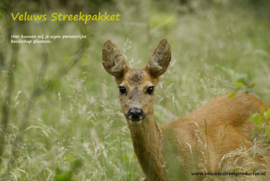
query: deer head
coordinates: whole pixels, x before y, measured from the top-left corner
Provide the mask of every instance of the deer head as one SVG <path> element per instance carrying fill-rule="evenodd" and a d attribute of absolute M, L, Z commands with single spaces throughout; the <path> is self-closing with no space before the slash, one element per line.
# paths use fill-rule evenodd
<path fill-rule="evenodd" d="M 159 76 L 163 74 L 166 70 L 170 62 L 171 58 L 171 54 L 170 47 L 166 39 L 162 39 L 157 45 L 150 56 L 148 62 L 147 66 L 143 68 L 129 68 L 125 62 L 123 54 L 119 50 L 116 45 L 109 40 L 104 44 L 102 52 L 103 65 L 105 69 L 110 75 L 114 76 L 119 88 L 119 96 L 122 110 L 129 125 L 136 125 L 148 120 L 152 116 L 154 112 L 154 89 L 158 82 Z"/>

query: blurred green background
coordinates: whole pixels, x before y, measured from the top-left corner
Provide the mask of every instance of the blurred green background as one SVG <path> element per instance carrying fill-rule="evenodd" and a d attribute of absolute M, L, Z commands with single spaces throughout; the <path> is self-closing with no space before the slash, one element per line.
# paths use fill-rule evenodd
<path fill-rule="evenodd" d="M 161 38 L 166 38 L 170 44 L 172 52 L 172 62 L 155 90 L 155 118 L 159 125 L 185 116 L 201 105 L 207 102 L 215 95 L 219 95 L 236 90 L 251 92 L 270 104 L 270 0 L 174 0 L 170 1 L 154 0 L 141 0 L 137 1 L 125 0 L 80 0 L 76 1 L 58 0 L 1 0 L 0 5 L 0 47 L 0 114 L 1 122 L 0 173 L 3 180 L 141 180 L 142 173 L 133 150 L 130 135 L 120 108 L 118 97 L 118 89 L 111 76 L 107 74 L 102 65 L 101 53 L 104 42 L 109 39 L 113 41 L 123 53 L 129 66 L 134 67 L 142 67 L 146 65 L 151 52 Z M 55 12 L 65 14 L 94 14 L 99 13 L 120 14 L 120 21 L 88 22 L 85 26 L 84 22 L 50 21 L 49 16 Z M 87 39 L 57 39 L 48 44 L 10 44 L 11 34 L 26 35 L 76 35 L 80 34 L 87 35 Z M 12 21 L 11 13 L 26 13 L 31 14 L 47 14 L 48 21 Z"/>

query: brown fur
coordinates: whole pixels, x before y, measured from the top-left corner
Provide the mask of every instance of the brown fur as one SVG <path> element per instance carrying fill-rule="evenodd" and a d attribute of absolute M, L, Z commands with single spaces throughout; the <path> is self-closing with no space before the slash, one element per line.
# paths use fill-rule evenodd
<path fill-rule="evenodd" d="M 124 61 L 124 57 L 116 46 L 109 40 L 104 44 L 103 53 L 103 64 L 107 72 L 115 77 L 117 85 L 125 87 L 127 91 L 126 95 L 119 95 L 122 110 L 125 115 L 132 106 L 139 106 L 144 112 L 146 116 L 140 124 L 132 124 L 126 117 L 133 144 L 134 150 L 143 171 L 146 175 L 147 180 L 153 180 L 157 181 L 166 180 L 173 180 L 177 172 L 174 168 L 182 169 L 187 174 L 196 171 L 201 170 L 204 165 L 208 171 L 215 172 L 221 171 L 220 162 L 224 155 L 239 148 L 249 148 L 254 145 L 251 137 L 252 123 L 248 121 L 250 114 L 260 111 L 261 107 L 270 108 L 270 106 L 258 98 L 250 94 L 242 93 L 237 93 L 234 98 L 228 100 L 228 94 L 213 97 L 210 101 L 197 109 L 184 118 L 180 119 L 158 126 L 154 119 L 154 94 L 150 95 L 146 93 L 148 87 L 157 85 L 159 76 L 165 72 L 171 59 L 170 47 L 167 41 L 162 39 L 152 53 L 146 67 L 139 69 L 129 68 Z M 196 164 L 204 159 L 205 165 Z M 257 161 L 262 162 L 259 157 L 254 157 Z"/>

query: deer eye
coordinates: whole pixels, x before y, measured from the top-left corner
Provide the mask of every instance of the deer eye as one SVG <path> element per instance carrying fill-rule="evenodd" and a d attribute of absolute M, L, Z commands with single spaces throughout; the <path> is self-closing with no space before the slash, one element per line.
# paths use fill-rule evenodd
<path fill-rule="evenodd" d="M 121 95 L 122 95 L 126 93 L 126 88 L 122 86 L 119 86 L 119 90 Z"/>
<path fill-rule="evenodd" d="M 154 86 L 151 86 L 147 88 L 147 94 L 152 95 L 154 90 Z"/>

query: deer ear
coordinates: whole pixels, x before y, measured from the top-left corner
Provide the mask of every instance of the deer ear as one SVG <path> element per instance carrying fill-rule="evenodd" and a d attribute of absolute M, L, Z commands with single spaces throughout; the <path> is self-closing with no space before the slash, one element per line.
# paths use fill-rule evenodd
<path fill-rule="evenodd" d="M 146 67 L 151 75 L 155 77 L 157 77 L 163 74 L 166 70 L 171 60 L 171 55 L 170 46 L 166 39 L 162 39 L 157 45 L 150 56 L 148 63 L 148 64 Z"/>
<path fill-rule="evenodd" d="M 128 68 L 128 67 L 125 62 L 124 57 L 120 51 L 114 43 L 111 43 L 113 42 L 109 40 L 105 42 L 105 43 L 102 50 L 102 55 L 103 65 L 106 71 L 110 74 L 116 77 L 121 77 Z"/>

